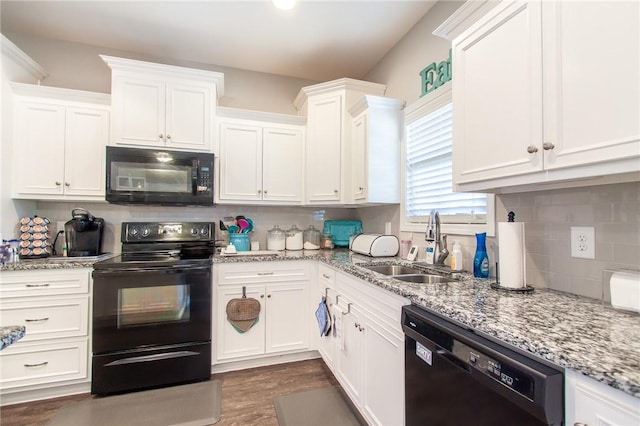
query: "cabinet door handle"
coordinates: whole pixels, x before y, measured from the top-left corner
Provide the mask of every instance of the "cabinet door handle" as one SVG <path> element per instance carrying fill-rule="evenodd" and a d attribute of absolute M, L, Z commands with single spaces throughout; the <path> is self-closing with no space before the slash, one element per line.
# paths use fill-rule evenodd
<path fill-rule="evenodd" d="M 361 191 L 365 190 L 364 189 L 364 187 L 360 186 L 359 189 Z"/>
<path fill-rule="evenodd" d="M 527 152 L 530 154 L 532 154 L 538 152 L 538 148 L 537 147 L 533 145 L 529 145 L 527 148 Z"/>
<path fill-rule="evenodd" d="M 268 297 L 266 298 L 271 298 L 271 294 L 270 294 L 266 296 Z"/>
<path fill-rule="evenodd" d="M 60 181 L 56 181 L 55 184 L 56 186 L 60 186 L 62 183 Z"/>
<path fill-rule="evenodd" d="M 68 187 L 70 187 L 70 183 L 69 182 L 65 182 L 65 186 Z"/>
<path fill-rule="evenodd" d="M 43 361 L 45 362 L 34 364 L 24 364 L 24 367 L 36 367 L 43 366 L 48 364 L 48 361 Z"/>
<path fill-rule="evenodd" d="M 262 190 L 258 189 L 257 192 L 259 194 L 263 193 L 262 192 Z"/>
<path fill-rule="evenodd" d="M 265 276 L 272 275 L 275 273 L 273 272 L 258 272 L 259 273 L 257 275 L 261 276 Z"/>
<path fill-rule="evenodd" d="M 575 422 L 574 425 L 575 426 L 589 426 L 585 423 L 579 422 Z"/>
<path fill-rule="evenodd" d="M 169 139 L 171 139 L 171 135 L 169 134 L 167 134 L 166 138 Z"/>
<path fill-rule="evenodd" d="M 43 317 L 45 318 L 29 319 L 25 319 L 25 322 L 44 322 L 49 320 L 49 317 Z"/>
<path fill-rule="evenodd" d="M 159 134 L 159 139 L 163 139 L 164 138 L 163 134 Z"/>
<path fill-rule="evenodd" d="M 543 149 L 548 151 L 554 149 L 555 145 L 554 144 L 549 142 L 545 142 L 544 144 L 543 142 Z"/>
<path fill-rule="evenodd" d="M 338 194 L 339 191 L 336 189 L 334 189 L 334 193 L 337 194 Z"/>
<path fill-rule="evenodd" d="M 30 288 L 39 287 L 47 287 L 51 285 L 48 283 L 44 283 L 42 284 L 26 284 L 26 287 Z"/>
<path fill-rule="evenodd" d="M 322 275 L 325 279 L 329 279 L 332 278 L 328 275 L 323 273 Z"/>
<path fill-rule="evenodd" d="M 264 190 L 264 194 L 267 194 L 267 190 Z"/>
<path fill-rule="evenodd" d="M 264 298 L 264 294 L 261 294 L 260 297 L 261 298 L 263 299 Z"/>

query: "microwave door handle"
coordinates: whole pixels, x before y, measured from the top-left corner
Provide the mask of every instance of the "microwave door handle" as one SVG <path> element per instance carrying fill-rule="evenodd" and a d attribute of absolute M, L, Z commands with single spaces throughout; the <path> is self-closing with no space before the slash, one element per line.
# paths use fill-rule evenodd
<path fill-rule="evenodd" d="M 197 159 L 192 161 L 192 195 L 197 195 L 198 187 L 198 176 L 199 166 L 199 162 Z"/>

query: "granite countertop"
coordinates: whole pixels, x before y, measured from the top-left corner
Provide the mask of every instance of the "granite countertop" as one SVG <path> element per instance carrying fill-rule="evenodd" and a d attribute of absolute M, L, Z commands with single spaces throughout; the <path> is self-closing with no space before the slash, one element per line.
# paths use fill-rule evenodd
<path fill-rule="evenodd" d="M 408 299 L 413 303 L 481 333 L 560 366 L 576 371 L 640 399 L 640 315 L 614 309 L 595 300 L 562 292 L 541 288 L 529 293 L 515 293 L 490 288 L 491 280 L 477 279 L 466 273 L 454 273 L 460 281 L 437 284 L 417 284 L 404 282 L 372 272 L 357 265 L 390 263 L 417 266 L 398 258 L 372 258 L 352 253 L 346 249 L 336 250 L 286 251 L 273 256 L 214 256 L 213 263 L 262 262 L 296 260 L 314 260 L 322 262 Z M 48 259 L 24 260 L 16 264 L 0 265 L 0 271 L 92 267 L 95 260 L 77 260 L 61 263 Z M 436 272 L 452 274 L 450 270 Z"/>
<path fill-rule="evenodd" d="M 510 292 L 491 288 L 492 280 L 478 279 L 467 273 L 453 273 L 461 281 L 437 284 L 417 284 L 404 282 L 372 272 L 357 265 L 390 263 L 417 266 L 413 263 L 394 258 L 371 258 L 352 253 L 347 250 L 285 252 L 275 256 L 259 256 L 215 257 L 213 263 L 269 261 L 304 259 L 317 260 L 392 292 L 407 298 L 413 303 L 471 328 L 480 333 L 508 344 L 560 366 L 576 371 L 640 399 L 640 315 L 614 309 L 595 300 L 562 292 L 541 288 L 529 293 Z M 453 272 L 440 270 L 437 272 L 450 274 Z"/>
<path fill-rule="evenodd" d="M 25 326 L 20 326 L 17 325 L 13 326 L 4 326 L 0 327 L 0 350 L 5 348 L 19 340 L 24 336 L 25 332 Z"/>
<path fill-rule="evenodd" d="M 22 259 L 16 263 L 12 263 L 0 264 L 0 271 L 23 271 L 32 270 L 55 269 L 91 268 L 95 262 L 111 257 L 115 256 L 118 254 L 107 253 L 99 256 L 83 257 L 51 257 L 39 259 Z"/>

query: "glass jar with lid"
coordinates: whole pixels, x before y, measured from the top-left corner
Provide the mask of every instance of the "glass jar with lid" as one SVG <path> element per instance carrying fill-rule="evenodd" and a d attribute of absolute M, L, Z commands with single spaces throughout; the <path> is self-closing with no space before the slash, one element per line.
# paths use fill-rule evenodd
<path fill-rule="evenodd" d="M 330 233 L 324 233 L 321 242 L 320 247 L 323 249 L 332 249 L 334 248 L 334 244 Z"/>
<path fill-rule="evenodd" d="M 296 225 L 292 225 L 290 229 L 286 231 L 286 250 L 303 250 L 303 231 L 299 229 Z"/>
<path fill-rule="evenodd" d="M 270 250 L 279 250 L 277 251 L 285 250 L 285 241 L 286 235 L 285 231 L 281 230 L 277 224 L 272 229 L 267 232 L 267 249 Z"/>
<path fill-rule="evenodd" d="M 303 238 L 304 239 L 303 248 L 306 250 L 316 250 L 320 249 L 321 235 L 320 231 L 316 229 L 312 224 L 304 231 Z"/>

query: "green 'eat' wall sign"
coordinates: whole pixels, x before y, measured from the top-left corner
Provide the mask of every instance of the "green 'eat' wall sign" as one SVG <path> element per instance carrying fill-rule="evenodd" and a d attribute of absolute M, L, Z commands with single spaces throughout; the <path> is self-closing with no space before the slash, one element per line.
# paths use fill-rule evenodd
<path fill-rule="evenodd" d="M 448 59 L 437 64 L 434 62 L 429 65 L 420 72 L 422 92 L 420 96 L 421 97 L 435 90 L 452 79 L 451 52 L 450 48 Z"/>

